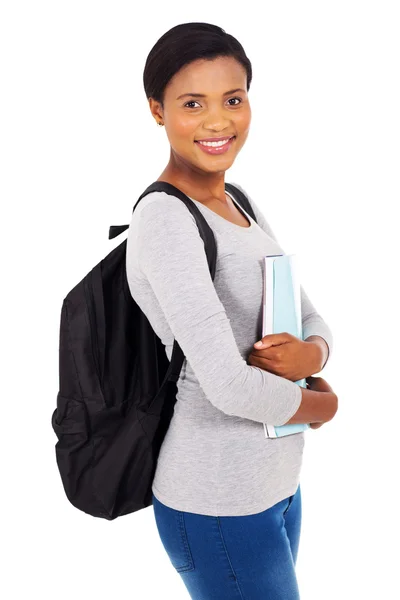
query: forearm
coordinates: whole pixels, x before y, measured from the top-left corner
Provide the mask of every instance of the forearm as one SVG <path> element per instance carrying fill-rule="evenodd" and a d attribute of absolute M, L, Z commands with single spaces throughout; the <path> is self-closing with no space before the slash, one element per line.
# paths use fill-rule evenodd
<path fill-rule="evenodd" d="M 301 423 L 309 423 L 326 422 L 332 419 L 337 409 L 337 400 L 335 395 L 328 392 L 321 392 L 301 387 L 302 399 L 299 407 L 296 413 L 284 424 Z"/>
<path fill-rule="evenodd" d="M 303 341 L 311 343 L 315 346 L 315 371 L 306 376 L 311 376 L 315 374 L 320 372 L 324 367 L 327 361 L 329 354 L 329 348 L 324 338 L 318 335 L 311 335 Z"/>

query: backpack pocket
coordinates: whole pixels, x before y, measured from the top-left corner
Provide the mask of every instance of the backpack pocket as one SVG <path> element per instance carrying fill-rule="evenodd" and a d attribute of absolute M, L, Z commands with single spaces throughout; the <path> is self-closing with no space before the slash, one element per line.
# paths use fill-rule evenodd
<path fill-rule="evenodd" d="M 59 440 L 58 447 L 72 447 L 87 442 L 88 438 L 88 424 L 86 408 L 84 402 L 76 399 L 63 396 L 58 392 L 57 399 L 57 407 L 53 413 L 52 418 L 52 426 Z"/>

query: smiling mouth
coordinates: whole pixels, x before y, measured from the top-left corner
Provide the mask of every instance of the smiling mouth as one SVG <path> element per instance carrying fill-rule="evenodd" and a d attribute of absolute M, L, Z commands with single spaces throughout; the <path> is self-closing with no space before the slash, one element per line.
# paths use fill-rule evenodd
<path fill-rule="evenodd" d="M 200 149 L 201 149 L 203 153 L 216 156 L 221 155 L 228 153 L 233 144 L 236 139 L 236 136 L 233 136 L 222 143 L 214 144 L 209 142 L 205 143 L 201 143 L 201 141 L 194 140 L 195 142 Z"/>
<path fill-rule="evenodd" d="M 218 138 L 215 139 L 216 146 L 211 145 L 215 141 L 211 139 L 207 140 L 195 140 L 195 143 L 210 147 L 219 147 L 223 146 L 229 142 L 236 138 L 236 136 L 232 136 L 224 139 Z"/>

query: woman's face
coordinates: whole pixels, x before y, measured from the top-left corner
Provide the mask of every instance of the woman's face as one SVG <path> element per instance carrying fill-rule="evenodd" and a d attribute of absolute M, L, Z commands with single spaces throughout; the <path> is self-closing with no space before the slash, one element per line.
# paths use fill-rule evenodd
<path fill-rule="evenodd" d="M 159 115 L 158 119 L 164 123 L 171 150 L 177 162 L 183 162 L 202 171 L 211 172 L 226 171 L 232 164 L 247 138 L 251 120 L 251 111 L 246 89 L 247 74 L 243 66 L 232 57 L 219 57 L 212 60 L 197 60 L 183 67 L 171 80 L 165 90 L 163 111 L 160 104 L 150 99 L 150 104 L 153 115 Z M 233 142 L 229 142 L 218 154 L 205 152 L 197 141 L 207 138 L 216 138 L 235 135 Z"/>

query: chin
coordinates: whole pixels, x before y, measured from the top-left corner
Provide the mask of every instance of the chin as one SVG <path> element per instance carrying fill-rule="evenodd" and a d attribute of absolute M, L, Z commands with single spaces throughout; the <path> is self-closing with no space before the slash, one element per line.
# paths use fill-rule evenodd
<path fill-rule="evenodd" d="M 232 165 L 234 161 L 231 161 L 222 163 L 222 160 L 219 165 L 215 163 L 213 164 L 198 163 L 194 164 L 195 167 L 207 173 L 215 173 L 226 172 Z"/>

